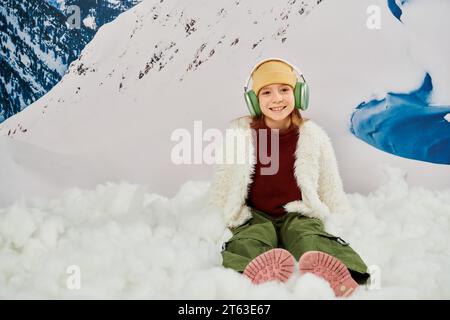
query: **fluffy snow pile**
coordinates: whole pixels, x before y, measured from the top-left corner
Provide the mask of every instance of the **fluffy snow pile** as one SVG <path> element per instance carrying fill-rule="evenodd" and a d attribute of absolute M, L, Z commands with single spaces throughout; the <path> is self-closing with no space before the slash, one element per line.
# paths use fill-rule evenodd
<path fill-rule="evenodd" d="M 126 183 L 110 183 L 99 185 L 93 190 L 70 189 L 55 199 L 34 198 L 18 201 L 6 208 L 0 209 L 0 298 L 62 298 L 187 299 L 334 299 L 333 291 L 324 280 L 312 275 L 300 276 L 297 270 L 286 284 L 273 282 L 255 286 L 240 274 L 221 266 L 221 242 L 230 236 L 219 215 L 203 210 L 209 182 L 191 181 L 184 184 L 176 195 L 170 199 L 147 192 L 144 186 Z M 388 181 L 368 196 L 350 193 L 349 198 L 355 209 L 355 215 L 335 217 L 326 222 L 328 230 L 339 233 L 359 253 L 374 272 L 374 282 L 369 286 L 359 288 L 351 299 L 450 299 L 450 274 L 449 235 L 450 190 L 431 191 L 418 187 L 409 187 L 399 169 L 387 168 Z"/>

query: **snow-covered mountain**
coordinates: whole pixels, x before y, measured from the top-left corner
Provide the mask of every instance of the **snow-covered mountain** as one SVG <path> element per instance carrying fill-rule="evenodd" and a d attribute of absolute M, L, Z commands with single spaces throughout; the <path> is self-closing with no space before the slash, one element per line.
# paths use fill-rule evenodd
<path fill-rule="evenodd" d="M 215 124 L 223 127 L 229 119 L 231 108 L 226 109 L 224 103 L 234 106 L 236 116 L 243 112 L 241 103 L 242 79 L 257 56 L 261 56 L 267 47 L 284 45 L 287 40 L 286 34 L 291 25 L 302 21 L 317 5 L 316 1 L 290 1 L 281 5 L 266 4 L 257 6 L 255 2 L 212 3 L 207 1 L 198 1 L 192 6 L 181 1 L 157 1 L 147 0 L 103 27 L 83 52 L 80 58 L 74 62 L 61 82 L 41 100 L 1 125 L 0 134 L 9 138 L 3 141 L 14 149 L 20 145 L 34 154 L 37 148 L 54 160 L 44 161 L 53 164 L 49 172 L 39 161 L 26 162 L 49 179 L 68 186 L 74 184 L 90 185 L 94 181 L 115 180 L 124 178 L 154 185 L 155 189 L 165 193 L 174 192 L 174 184 L 186 180 L 193 172 L 172 164 L 170 158 L 171 132 L 178 127 L 191 127 L 194 119 L 207 119 L 211 114 L 223 115 L 223 119 L 217 118 Z M 207 79 L 213 86 L 202 93 L 202 99 L 198 100 L 198 86 Z M 237 94 L 218 97 L 224 93 L 219 86 L 231 85 Z M 173 174 L 178 177 L 165 178 L 160 168 L 173 166 Z M 202 169 L 198 166 L 199 178 L 208 176 L 210 168 Z M 73 168 L 63 173 L 57 169 L 59 163 Z M 81 171 L 70 179 L 67 174 L 78 166 Z M 31 186 L 11 177 L 16 185 Z M 6 193 L 16 193 L 15 188 L 9 188 Z M 75 156 L 78 160 L 70 160 L 67 154 Z M 253 57 L 242 53 L 250 51 Z M 109 161 L 100 160 L 105 155 Z M 124 143 L 125 149 L 117 148 Z M 6 170 L 7 175 L 15 171 Z M 191 104 L 193 98 L 197 103 Z"/>
<path fill-rule="evenodd" d="M 72 63 L 63 80 L 46 95 L 30 107 L 0 125 L 1 144 L 6 150 L 0 174 L 3 179 L 15 182 L 2 190 L 2 201 L 7 202 L 18 194 L 53 193 L 74 185 L 90 187 L 104 181 L 128 181 L 148 185 L 151 190 L 163 195 L 173 195 L 181 183 L 193 179 L 209 179 L 213 168 L 200 159 L 193 159 L 194 152 L 209 144 L 203 134 L 208 128 L 224 129 L 230 120 L 247 113 L 243 96 L 243 83 L 254 63 L 269 56 L 281 56 L 301 68 L 311 86 L 311 108 L 303 114 L 324 127 L 333 139 L 346 189 L 351 192 L 369 192 L 381 184 L 380 165 L 397 166 L 406 172 L 409 183 L 436 189 L 448 187 L 449 173 L 448 166 L 406 159 L 380 151 L 356 138 L 350 132 L 350 117 L 361 102 L 384 96 L 388 92 L 409 92 L 420 86 L 428 70 L 433 80 L 433 98 L 445 102 L 448 79 L 441 65 L 447 65 L 446 54 L 447 47 L 433 40 L 432 32 L 444 33 L 437 24 L 419 30 L 419 39 L 428 38 L 428 52 L 436 52 L 431 59 L 426 59 L 426 53 L 408 30 L 416 30 L 425 20 L 441 11 L 438 6 L 428 5 L 429 16 L 417 16 L 413 6 L 402 14 L 403 23 L 393 16 L 385 1 L 347 1 L 345 8 L 332 1 L 287 1 L 280 3 L 251 1 L 215 2 L 197 0 L 194 4 L 173 0 L 147 0 L 121 15 L 112 23 L 104 25 L 83 51 L 81 57 Z M 192 164 L 176 165 L 172 159 L 172 149 L 177 142 L 174 133 L 178 129 L 188 132 L 193 143 Z M 372 30 L 367 27 L 367 8 L 374 4 L 380 8 L 381 30 Z M 35 173 L 42 178 L 28 184 L 23 170 Z M 201 127 L 194 128 L 196 120 L 201 120 Z M 404 52 L 413 52 L 411 57 Z"/>
<path fill-rule="evenodd" d="M 71 5 L 80 8 L 81 20 L 85 26 L 95 30 L 114 19 L 123 12 L 131 8 L 143 0 L 44 0 L 62 12 L 67 12 Z"/>
<path fill-rule="evenodd" d="M 108 0 L 31 0 L 22 1 L 5 0 L 0 3 L 0 37 L 1 41 L 0 54 L 0 122 L 18 112 L 49 91 L 61 78 L 67 69 L 70 63 L 78 57 L 81 51 L 92 38 L 99 27 L 115 18 L 122 12 L 135 5 L 140 0 L 128 0 L 124 1 Z M 72 11 L 67 10 L 71 6 L 77 6 L 80 10 L 81 19 L 80 28 L 71 28 L 67 20 L 72 15 Z"/>
<path fill-rule="evenodd" d="M 75 59 L 92 36 L 86 28 L 78 29 L 69 29 L 65 22 L 65 16 L 59 11 L 45 2 L 38 0 L 17 1 L 7 0 L 0 3 L 0 35 L 1 39 L 0 60 L 0 122 L 18 112 L 51 89 L 61 78 L 70 62 Z"/>

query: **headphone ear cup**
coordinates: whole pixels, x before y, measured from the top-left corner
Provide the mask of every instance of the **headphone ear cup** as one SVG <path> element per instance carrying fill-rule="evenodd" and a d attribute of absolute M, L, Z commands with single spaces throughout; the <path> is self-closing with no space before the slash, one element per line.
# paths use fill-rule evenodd
<path fill-rule="evenodd" d="M 308 108 L 309 102 L 309 88 L 307 83 L 305 82 L 297 82 L 295 87 L 294 89 L 295 107 L 302 110 L 306 110 Z"/>
<path fill-rule="evenodd" d="M 246 103 L 249 111 L 252 117 L 257 116 L 258 116 L 262 113 L 261 112 L 258 99 L 254 91 L 253 90 L 249 90 L 251 91 L 248 91 L 244 94 Z"/>

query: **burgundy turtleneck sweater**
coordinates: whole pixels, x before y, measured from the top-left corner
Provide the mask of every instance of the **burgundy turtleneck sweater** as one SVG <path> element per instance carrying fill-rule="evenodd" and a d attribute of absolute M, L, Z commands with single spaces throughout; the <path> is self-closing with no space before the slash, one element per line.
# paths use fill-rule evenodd
<path fill-rule="evenodd" d="M 273 132 L 269 127 L 265 126 L 257 131 L 255 143 L 255 148 L 257 159 L 255 166 L 255 171 L 252 177 L 253 181 L 250 187 L 247 199 L 247 205 L 251 207 L 275 217 L 279 217 L 287 213 L 282 206 L 289 202 L 302 199 L 301 191 L 297 184 L 294 174 L 295 152 L 298 138 L 298 128 L 294 126 L 284 130 L 279 130 L 279 152 L 278 171 L 273 174 L 267 175 L 267 172 L 263 175 L 260 169 L 274 166 L 271 162 L 273 162 L 271 151 L 271 136 Z M 263 134 L 265 128 L 265 132 L 267 144 L 260 140 L 260 135 Z M 268 162 L 263 160 L 264 155 L 272 160 L 267 164 L 262 164 Z"/>

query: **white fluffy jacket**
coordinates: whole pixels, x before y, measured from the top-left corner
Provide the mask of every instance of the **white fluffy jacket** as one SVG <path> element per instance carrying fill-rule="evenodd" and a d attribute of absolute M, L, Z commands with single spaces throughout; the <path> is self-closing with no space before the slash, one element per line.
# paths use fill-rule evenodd
<path fill-rule="evenodd" d="M 306 216 L 319 218 L 323 220 L 331 213 L 348 212 L 352 210 L 346 198 L 338 168 L 335 155 L 330 139 L 324 130 L 312 121 L 308 119 L 299 129 L 299 138 L 296 146 L 294 172 L 297 183 L 301 190 L 302 200 L 292 201 L 283 206 L 286 212 L 298 212 Z M 209 196 L 209 205 L 221 212 L 228 227 L 233 228 L 241 225 L 251 218 L 251 213 L 246 204 L 248 192 L 251 185 L 256 161 L 255 147 L 253 143 L 252 134 L 250 126 L 251 118 L 245 117 L 233 121 L 230 127 L 243 139 L 247 142 L 244 150 L 246 163 L 222 164 L 216 164 Z"/>

